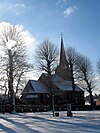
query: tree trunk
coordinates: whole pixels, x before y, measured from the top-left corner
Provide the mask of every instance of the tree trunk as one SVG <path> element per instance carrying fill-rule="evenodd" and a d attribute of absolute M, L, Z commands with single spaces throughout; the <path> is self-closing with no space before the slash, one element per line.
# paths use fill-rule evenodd
<path fill-rule="evenodd" d="M 8 83 L 9 91 L 11 100 L 13 103 L 13 97 L 14 93 L 13 86 L 13 62 L 12 51 L 10 50 L 8 50 L 9 54 L 9 75 L 8 79 L 9 78 Z"/>
<path fill-rule="evenodd" d="M 48 71 L 49 69 L 48 73 L 48 77 L 49 81 L 48 79 L 49 85 L 48 83 L 50 90 L 51 88 L 51 96 L 52 108 L 53 118 L 55 116 L 55 112 L 54 101 L 54 91 L 52 79 L 51 70 L 49 67 Z"/>
<path fill-rule="evenodd" d="M 72 86 L 73 92 L 73 104 L 76 105 L 75 100 L 75 86 L 73 73 L 73 65 L 74 64 L 70 63 L 71 75 Z"/>
<path fill-rule="evenodd" d="M 94 106 L 93 102 L 93 98 L 92 91 L 90 91 L 90 102 L 92 110 Z"/>

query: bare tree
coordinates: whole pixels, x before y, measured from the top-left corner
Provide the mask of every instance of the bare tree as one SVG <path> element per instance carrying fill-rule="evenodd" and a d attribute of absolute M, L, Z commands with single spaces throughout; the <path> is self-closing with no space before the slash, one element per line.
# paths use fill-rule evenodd
<path fill-rule="evenodd" d="M 100 77 L 100 58 L 97 63 L 97 70 Z"/>
<path fill-rule="evenodd" d="M 51 42 L 49 40 L 45 40 L 41 43 L 43 44 L 40 44 L 36 50 L 36 57 L 35 55 L 36 59 L 37 65 L 36 65 L 39 70 L 42 71 L 46 72 L 48 75 L 49 76 L 51 76 L 51 73 L 54 72 L 55 69 L 57 64 L 58 51 L 56 46 Z"/>
<path fill-rule="evenodd" d="M 77 62 L 78 74 L 77 76 L 79 84 L 80 84 L 83 89 L 89 93 L 90 97 L 91 108 L 92 106 L 93 108 L 93 97 L 92 92 L 95 87 L 96 84 L 95 83 L 94 75 L 93 70 L 92 64 L 91 64 L 90 60 L 86 57 L 82 55 L 81 54 L 78 58 Z"/>
<path fill-rule="evenodd" d="M 66 55 L 68 63 L 69 63 L 70 73 L 72 83 L 73 93 L 73 103 L 75 104 L 76 99 L 75 94 L 75 82 L 76 76 L 75 76 L 77 71 L 76 66 L 77 61 L 79 53 L 77 52 L 75 48 L 69 47 L 66 49 Z"/>
<path fill-rule="evenodd" d="M 55 69 L 57 64 L 58 51 L 56 46 L 51 42 L 48 40 L 44 40 L 41 45 L 39 45 L 36 51 L 36 55 L 37 67 L 38 69 L 47 73 L 48 75 L 47 83 L 45 84 L 47 84 L 50 89 L 51 87 L 51 95 L 52 101 L 52 105 L 53 117 L 54 115 L 54 88 L 55 90 L 52 80 L 52 75 L 51 77 L 52 71 L 53 73 Z"/>
<path fill-rule="evenodd" d="M 13 94 L 14 96 L 14 90 L 16 94 L 18 91 L 20 88 L 21 90 L 24 85 L 23 83 L 25 82 L 25 73 L 29 71 L 30 67 L 30 65 L 27 60 L 27 52 L 25 44 L 26 42 L 24 41 L 26 36 L 25 36 L 24 32 L 25 33 L 21 27 L 17 25 L 13 25 L 8 23 L 4 23 L 6 24 L 2 25 L 2 29 L 0 31 L 0 50 L 2 54 L 1 53 L 0 60 L 0 74 L 1 72 L 0 79 L 0 84 L 2 88 L 5 88 L 6 92 L 8 89 L 8 93 L 12 100 Z"/>

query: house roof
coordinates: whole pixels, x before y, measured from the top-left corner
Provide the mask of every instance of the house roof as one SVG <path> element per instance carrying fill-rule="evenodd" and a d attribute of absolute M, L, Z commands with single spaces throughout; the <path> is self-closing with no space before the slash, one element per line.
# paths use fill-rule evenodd
<path fill-rule="evenodd" d="M 30 82 L 34 91 L 34 93 L 50 93 L 50 89 L 49 88 L 44 85 L 46 84 L 44 84 L 39 81 L 34 80 L 30 80 Z"/>

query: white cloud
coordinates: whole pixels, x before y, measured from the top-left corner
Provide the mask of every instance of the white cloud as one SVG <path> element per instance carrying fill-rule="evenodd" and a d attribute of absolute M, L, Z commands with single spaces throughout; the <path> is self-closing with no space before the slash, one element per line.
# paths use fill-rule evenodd
<path fill-rule="evenodd" d="M 22 3 L 19 3 L 15 4 L 9 4 L 8 8 L 8 12 L 9 11 L 17 15 L 20 15 L 22 13 L 26 6 L 24 6 L 26 5 Z"/>
<path fill-rule="evenodd" d="M 36 40 L 30 32 L 26 30 L 27 31 L 23 31 L 23 35 L 25 36 L 24 41 L 25 42 L 26 42 L 27 47 L 31 47 L 36 41 Z"/>
<path fill-rule="evenodd" d="M 6 14 L 7 13 L 12 13 L 16 15 L 20 15 L 24 10 L 26 7 L 26 5 L 22 3 L 15 3 L 17 4 L 10 3 L 10 4 L 6 2 L 2 2 L 4 3 L 0 3 L 0 11 L 2 15 Z"/>
<path fill-rule="evenodd" d="M 23 41 L 25 46 L 27 46 L 27 48 L 31 47 L 29 48 L 33 47 L 34 43 L 35 45 L 36 40 L 30 32 L 24 29 L 25 28 L 21 25 L 15 25 L 16 31 L 17 33 L 18 31 L 20 33 L 20 37 L 21 35 L 23 38 L 22 42 Z M 1 22 L 0 25 L 0 35 L 2 38 L 2 33 L 4 33 L 4 30 L 6 34 L 9 34 L 10 30 L 9 26 L 10 27 L 13 27 L 13 25 L 7 22 Z M 10 42 L 5 41 L 6 45 L 11 43 L 12 45 L 11 41 L 12 42 L 13 40 L 13 45 L 14 43 L 15 45 L 14 41 L 16 41 L 16 35 L 17 34 L 13 35 L 13 39 L 12 41 L 12 38 L 8 38 L 9 40 L 8 41 Z M 0 39 L 0 43 L 2 40 L 3 39 Z M 0 46 L 2 49 L 1 45 Z"/>
<path fill-rule="evenodd" d="M 69 16 L 73 13 L 78 9 L 78 7 L 74 5 L 74 6 L 67 8 L 66 9 L 64 12 L 65 17 L 66 16 Z"/>
<path fill-rule="evenodd" d="M 25 8 L 26 7 L 25 4 L 21 3 L 18 3 L 14 5 L 16 8 Z"/>
<path fill-rule="evenodd" d="M 57 5 L 64 3 L 65 4 L 69 1 L 67 0 L 58 0 L 56 4 Z"/>

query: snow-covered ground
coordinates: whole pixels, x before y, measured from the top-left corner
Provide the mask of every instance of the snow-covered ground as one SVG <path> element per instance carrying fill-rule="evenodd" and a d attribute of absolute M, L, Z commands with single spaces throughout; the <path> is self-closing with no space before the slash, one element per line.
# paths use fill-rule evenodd
<path fill-rule="evenodd" d="M 73 111 L 73 117 L 67 117 L 66 112 L 60 112 L 59 117 L 52 117 L 52 113 L 51 112 L 37 113 L 22 113 L 10 114 L 6 113 L 4 114 L 0 114 L 0 133 L 100 133 L 100 111 Z"/>

